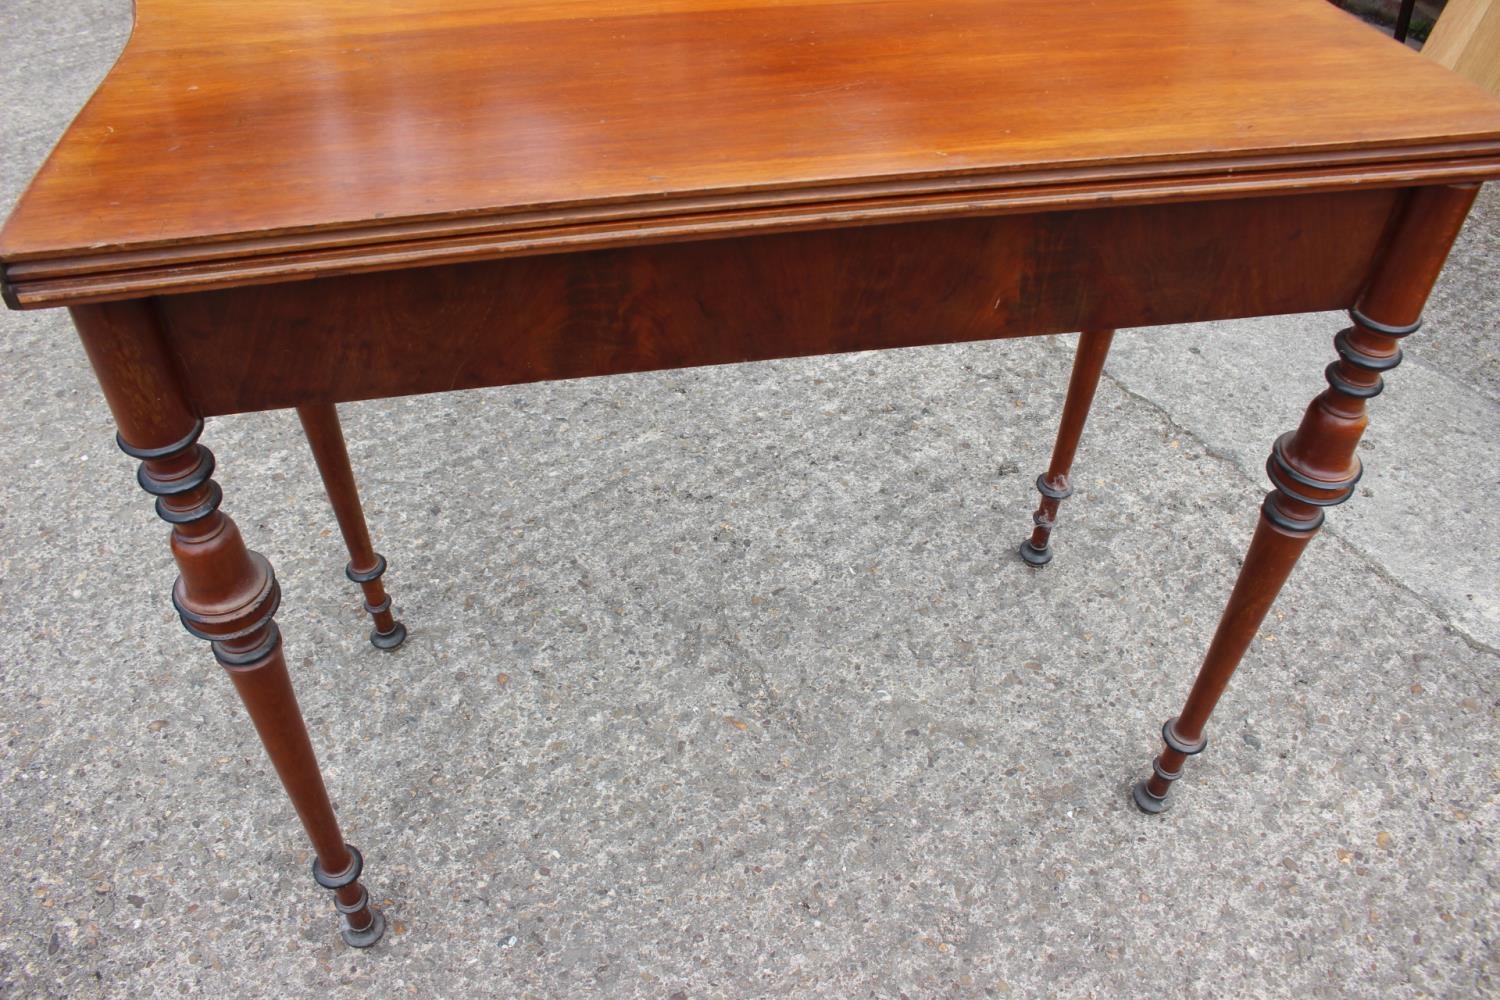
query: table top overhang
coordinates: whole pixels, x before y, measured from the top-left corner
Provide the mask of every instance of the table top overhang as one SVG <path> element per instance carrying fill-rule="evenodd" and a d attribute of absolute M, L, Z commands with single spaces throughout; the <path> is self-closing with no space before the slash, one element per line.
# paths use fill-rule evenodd
<path fill-rule="evenodd" d="M 1321 0 L 1204 3 L 1200 0 L 862 0 L 275 0 L 225 5 L 212 0 L 138 0 L 135 30 L 118 62 L 32 182 L 0 236 L 7 301 L 42 306 L 359 270 L 825 225 L 1365 186 L 1471 180 L 1500 175 L 1500 102 Z"/>

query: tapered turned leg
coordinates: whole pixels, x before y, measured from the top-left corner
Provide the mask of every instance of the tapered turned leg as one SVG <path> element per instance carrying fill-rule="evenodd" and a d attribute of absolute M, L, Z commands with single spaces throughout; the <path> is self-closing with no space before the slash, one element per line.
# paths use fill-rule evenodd
<path fill-rule="evenodd" d="M 1265 500 L 1260 521 L 1235 586 L 1182 713 L 1164 724 L 1162 734 L 1166 749 L 1153 762 L 1153 776 L 1133 786 L 1133 798 L 1138 807 L 1151 814 L 1166 809 L 1165 798 L 1172 782 L 1180 777 L 1184 760 L 1206 748 L 1205 724 L 1218 699 L 1305 546 L 1322 523 L 1322 515 L 1318 508 L 1273 490 Z"/>
<path fill-rule="evenodd" d="M 1042 498 L 1034 517 L 1034 532 L 1020 547 L 1021 558 L 1032 567 L 1041 567 L 1051 561 L 1050 537 L 1054 528 L 1060 502 L 1073 494 L 1070 472 L 1113 335 L 1113 330 L 1083 331 L 1080 335 L 1057 437 L 1048 471 L 1037 479 L 1036 486 Z"/>
<path fill-rule="evenodd" d="M 1260 521 L 1220 622 L 1181 713 L 1163 726 L 1164 749 L 1153 763 L 1153 774 L 1132 787 L 1133 802 L 1146 813 L 1162 813 L 1171 786 L 1181 775 L 1185 760 L 1206 748 L 1204 731 L 1211 712 L 1301 553 L 1324 521 L 1323 508 L 1343 503 L 1352 494 L 1363 469 L 1355 452 L 1367 422 L 1366 401 L 1383 390 L 1382 373 L 1401 363 L 1400 339 L 1418 330 L 1420 311 L 1478 189 L 1472 185 L 1420 189 L 1411 193 L 1398 226 L 1357 305 L 1349 311 L 1354 325 L 1334 337 L 1338 359 L 1324 371 L 1329 386 L 1308 408 L 1298 429 L 1276 440 L 1266 467 L 1273 488 L 1262 505 Z"/>
<path fill-rule="evenodd" d="M 369 947 L 381 937 L 385 925 L 359 880 L 363 860 L 342 838 L 290 680 L 275 619 L 281 593 L 267 559 L 246 549 L 236 524 L 219 509 L 223 493 L 212 477 L 215 457 L 197 442 L 203 426 L 178 385 L 171 359 L 148 303 L 126 302 L 73 308 L 73 319 L 119 425 L 119 447 L 140 461 L 137 481 L 156 498 L 156 513 L 172 526 L 170 543 L 180 574 L 171 596 L 188 632 L 210 643 L 215 656 L 232 681 L 315 850 L 313 872 L 316 882 L 334 892 L 345 941 L 355 947 Z"/>
<path fill-rule="evenodd" d="M 401 646 L 407 635 L 404 625 L 395 619 L 381 579 L 386 569 L 386 560 L 373 549 L 349 459 L 336 408 L 332 403 L 299 406 L 297 410 L 350 556 L 345 572 L 349 579 L 361 587 L 365 600 L 364 607 L 375 623 L 369 639 L 376 648 L 389 650 Z"/>

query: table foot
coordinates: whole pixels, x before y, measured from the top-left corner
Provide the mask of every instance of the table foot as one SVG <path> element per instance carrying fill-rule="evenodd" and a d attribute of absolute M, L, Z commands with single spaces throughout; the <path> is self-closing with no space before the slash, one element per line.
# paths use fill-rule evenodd
<path fill-rule="evenodd" d="M 1042 498 L 1033 518 L 1033 533 L 1020 547 L 1021 558 L 1031 567 L 1040 568 L 1051 561 L 1050 537 L 1055 527 L 1059 504 L 1074 493 L 1069 475 L 1113 335 L 1114 330 L 1095 330 L 1081 332 L 1055 446 L 1048 471 L 1037 478 L 1036 486 Z"/>
<path fill-rule="evenodd" d="M 1265 465 L 1273 489 L 1265 497 L 1254 535 L 1216 631 L 1179 717 L 1163 727 L 1164 750 L 1153 764 L 1153 774 L 1133 791 L 1134 802 L 1145 811 L 1159 813 L 1187 758 L 1204 749 L 1203 731 L 1210 715 L 1300 555 L 1324 522 L 1324 509 L 1344 502 L 1352 495 L 1363 471 L 1356 451 L 1367 422 L 1366 402 L 1383 390 L 1382 374 L 1398 366 L 1402 357 L 1399 341 L 1420 328 L 1419 313 L 1477 189 L 1467 185 L 1414 191 L 1364 293 L 1349 313 L 1353 325 L 1337 334 L 1333 342 L 1338 358 L 1324 372 L 1329 387 L 1310 403 L 1297 430 L 1279 437 Z"/>
<path fill-rule="evenodd" d="M 377 628 L 371 630 L 370 641 L 375 648 L 383 650 L 393 650 L 401 646 L 407 638 L 407 630 L 402 622 L 396 621 L 389 632 L 382 632 Z"/>
<path fill-rule="evenodd" d="M 1049 546 L 1039 549 L 1035 547 L 1031 540 L 1024 540 L 1019 549 L 1020 557 L 1029 565 L 1036 568 L 1044 566 L 1052 560 L 1053 554 Z"/>
<path fill-rule="evenodd" d="M 319 885 L 336 893 L 336 907 L 341 917 L 341 936 L 348 945 L 357 948 L 370 948 L 383 936 L 386 926 L 382 913 L 369 905 L 367 891 L 358 881 L 363 865 L 362 855 L 353 845 L 344 845 L 350 859 L 347 868 L 335 875 L 329 875 L 322 866 L 320 859 L 315 858 L 312 864 L 313 878 Z M 347 900 L 340 894 L 352 889 L 356 890 Z"/>
<path fill-rule="evenodd" d="M 365 609 L 375 624 L 369 641 L 378 649 L 393 650 L 401 646 L 407 635 L 405 627 L 393 617 L 391 601 L 381 579 L 387 568 L 387 560 L 373 549 L 336 408 L 334 404 L 311 404 L 298 407 L 297 411 L 350 557 L 345 573 L 349 580 L 362 588 Z"/>
<path fill-rule="evenodd" d="M 382 938 L 386 928 L 384 917 L 378 909 L 370 909 L 371 919 L 368 925 L 363 929 L 356 929 L 351 926 L 347 916 L 343 918 L 343 923 L 340 934 L 343 940 L 351 947 L 363 949 L 371 947 Z"/>
<path fill-rule="evenodd" d="M 1170 803 L 1163 797 L 1158 797 L 1149 790 L 1149 782 L 1143 779 L 1132 786 L 1131 794 L 1133 802 L 1139 810 L 1147 814 L 1156 815 L 1166 811 Z"/>
<path fill-rule="evenodd" d="M 393 618 L 391 598 L 384 591 L 381 579 L 387 568 L 387 563 L 384 557 L 378 553 L 370 552 L 374 564 L 365 570 L 356 569 L 353 560 L 346 566 L 345 575 L 352 582 L 361 587 L 366 597 L 364 609 L 372 618 L 374 625 L 370 635 L 371 644 L 381 650 L 392 650 L 402 645 L 408 635 L 405 626 Z"/>
<path fill-rule="evenodd" d="M 1164 723 L 1161 736 L 1169 749 L 1153 761 L 1153 775 L 1138 782 L 1132 787 L 1132 800 L 1141 811 L 1153 815 L 1162 813 L 1170 806 L 1167 797 L 1173 783 L 1183 775 L 1181 761 L 1202 752 L 1207 746 L 1207 739 L 1200 734 L 1195 740 L 1183 740 L 1177 729 L 1177 719 L 1173 718 Z M 1174 767 L 1171 760 L 1178 760 Z"/>

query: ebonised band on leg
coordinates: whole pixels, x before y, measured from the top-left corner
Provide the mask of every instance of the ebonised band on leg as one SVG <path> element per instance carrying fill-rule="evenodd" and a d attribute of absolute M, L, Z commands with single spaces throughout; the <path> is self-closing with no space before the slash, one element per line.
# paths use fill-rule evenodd
<path fill-rule="evenodd" d="M 378 553 L 373 553 L 375 564 L 368 570 L 357 570 L 352 560 L 346 565 L 345 572 L 346 577 L 353 583 L 361 585 L 378 580 L 383 576 L 387 569 L 387 562 L 384 556 Z"/>

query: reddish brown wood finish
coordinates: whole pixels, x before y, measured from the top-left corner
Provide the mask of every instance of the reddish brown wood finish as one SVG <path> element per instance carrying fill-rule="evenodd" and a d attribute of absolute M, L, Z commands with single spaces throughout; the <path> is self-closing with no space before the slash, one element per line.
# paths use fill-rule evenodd
<path fill-rule="evenodd" d="M 1353 492 L 1362 470 L 1355 452 L 1367 422 L 1365 401 L 1382 390 L 1381 372 L 1395 367 L 1402 360 L 1398 340 L 1418 329 L 1423 305 L 1476 195 L 1477 185 L 1423 188 L 1412 193 L 1390 243 L 1374 269 L 1370 283 L 1351 312 L 1354 324 L 1334 340 L 1340 358 L 1326 371 L 1329 387 L 1312 402 L 1297 430 L 1277 440 L 1266 469 L 1274 487 L 1263 502 L 1261 518 L 1225 610 L 1181 714 L 1163 726 L 1164 750 L 1153 764 L 1153 775 L 1135 786 L 1133 799 L 1145 812 L 1162 812 L 1172 783 L 1180 776 L 1186 758 L 1206 748 L 1203 727 L 1303 549 L 1324 522 L 1323 508 L 1343 503 Z"/>
<path fill-rule="evenodd" d="M 371 944 L 382 928 L 358 881 L 360 860 L 339 834 L 289 682 L 274 621 L 275 578 L 219 510 L 210 454 L 196 442 L 204 415 L 301 406 L 355 564 L 372 555 L 332 404 L 346 400 L 694 365 L 1350 306 L 1376 266 L 1326 393 L 1273 455 L 1273 492 L 1225 618 L 1141 804 L 1159 805 L 1270 601 L 1313 529 L 1319 504 L 1346 496 L 1372 374 L 1396 357 L 1393 327 L 1414 318 L 1472 192 L 1430 186 L 1500 176 L 1500 104 L 1316 0 L 1103 0 L 1071 9 L 1048 0 L 298 0 L 138 0 L 136 31 L 126 51 L 0 230 L 0 290 L 11 307 L 69 306 L 144 485 L 173 529 L 179 611 L 228 668 L 318 853 L 317 880 L 337 893 L 351 944 Z M 1068 416 L 1052 472 L 1064 475 L 1077 433 Z M 1395 208 L 1410 201 L 1395 241 L 1374 266 Z"/>
<path fill-rule="evenodd" d="M 172 350 L 201 413 L 209 414 L 647 370 L 971 340 L 1347 307 L 1363 284 L 1400 194 L 1390 190 L 1340 194 L 1105 209 L 986 219 L 963 219 L 539 257 L 163 297 L 159 300 Z"/>
<path fill-rule="evenodd" d="M 336 407 L 332 403 L 300 405 L 297 411 L 350 557 L 345 576 L 362 588 L 365 609 L 375 624 L 369 640 L 377 648 L 389 650 L 399 647 L 406 638 L 406 628 L 393 617 L 390 599 L 383 586 L 382 578 L 387 567 L 385 558 L 374 551 L 357 489 Z"/>
<path fill-rule="evenodd" d="M 339 910 L 344 915 L 346 941 L 361 946 L 375 943 L 383 926 L 360 883 L 358 853 L 344 843 L 285 666 L 280 634 L 273 617 L 280 602 L 280 590 L 266 558 L 246 549 L 236 524 L 219 509 L 222 493 L 213 478 L 214 455 L 197 442 L 204 423 L 187 406 L 161 338 L 158 322 L 148 302 L 75 307 L 72 317 L 117 422 L 121 448 L 142 461 L 138 481 L 157 501 L 157 515 L 172 525 L 171 548 L 180 573 L 171 598 L 188 632 L 210 642 L 216 658 L 228 672 L 313 845 L 320 880 L 335 889 Z"/>
<path fill-rule="evenodd" d="M 1095 206 L 1131 200 L 1180 201 L 1303 190 L 1428 183 L 1489 176 L 1500 163 L 1500 115 L 1490 98 L 1327 5 L 1305 0 L 1211 3 L 1194 0 L 1104 0 L 1073 11 L 1050 0 L 388 0 L 138 1 L 136 31 L 117 65 L 58 146 L 0 235 L 7 294 L 15 304 L 42 305 L 475 258 L 898 219 Z"/>
<path fill-rule="evenodd" d="M 1070 472 L 1113 336 L 1114 330 L 1085 330 L 1080 335 L 1055 445 L 1047 472 L 1038 478 L 1037 487 L 1042 498 L 1033 518 L 1034 528 L 1032 536 L 1022 543 L 1020 554 L 1027 564 L 1038 568 L 1051 561 L 1050 539 L 1061 501 L 1073 493 Z"/>

